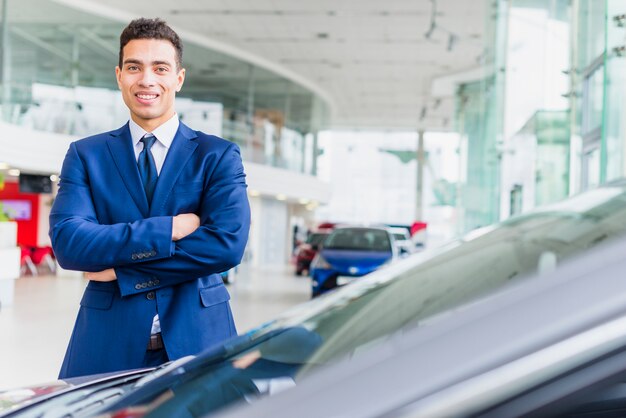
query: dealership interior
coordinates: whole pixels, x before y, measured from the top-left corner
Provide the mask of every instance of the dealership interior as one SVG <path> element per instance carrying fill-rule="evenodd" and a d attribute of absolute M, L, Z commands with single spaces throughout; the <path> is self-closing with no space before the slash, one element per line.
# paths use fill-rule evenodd
<path fill-rule="evenodd" d="M 0 0 L 0 416 L 179 416 L 183 417 L 344 416 L 610 416 L 607 411 L 626 411 L 626 389 L 616 395 L 615 382 L 626 382 L 626 366 L 615 367 L 609 377 L 607 362 L 626 351 L 626 292 L 608 269 L 619 269 L 626 230 L 626 0 L 391 0 L 383 3 L 371 0 L 228 0 L 181 1 Z M 50 231 L 59 189 L 73 185 L 60 170 L 78 140 L 125 126 L 130 116 L 116 77 L 122 29 L 140 17 L 164 19 L 182 38 L 185 81 L 174 102 L 178 119 L 190 128 L 234 142 L 243 162 L 251 220 L 246 244 L 238 264 L 205 271 L 224 285 L 238 336 L 157 369 L 136 371 L 60 384 L 57 379 L 77 316 L 87 309 L 88 274 L 58 261 Z M 433 379 L 412 386 L 400 383 L 422 372 Z M 535 314 L 522 306 L 535 305 L 546 321 L 532 323 Z M 595 285 L 610 296 L 602 306 L 599 290 L 582 291 Z M 366 392 L 381 393 L 374 406 Z M 328 391 L 342 382 L 346 393 Z M 200 228 L 212 229 L 211 220 L 203 219 Z M 397 365 L 404 355 L 417 361 Z M 186 247 L 171 242 L 173 253 Z"/>

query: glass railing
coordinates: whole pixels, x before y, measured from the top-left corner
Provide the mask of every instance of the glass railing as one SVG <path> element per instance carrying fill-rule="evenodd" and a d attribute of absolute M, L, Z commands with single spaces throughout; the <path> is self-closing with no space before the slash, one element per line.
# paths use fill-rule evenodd
<path fill-rule="evenodd" d="M 74 88 L 36 83 L 31 85 L 32 101 L 27 104 L 12 103 L 2 106 L 4 120 L 9 123 L 35 130 L 81 137 L 115 129 L 125 124 L 128 119 L 128 109 L 123 102 L 118 91 L 101 88 L 85 87 Z M 245 114 L 223 108 L 221 103 L 202 102 L 180 97 L 175 104 L 180 120 L 196 130 L 223 137 L 236 143 L 241 148 L 242 156 L 244 160 L 308 174 L 312 174 L 310 165 L 305 166 L 304 162 L 306 157 L 313 153 L 311 141 L 305 141 L 305 137 L 297 131 L 284 127 L 278 128 L 266 119 L 258 116 L 253 117 L 251 124 Z"/>

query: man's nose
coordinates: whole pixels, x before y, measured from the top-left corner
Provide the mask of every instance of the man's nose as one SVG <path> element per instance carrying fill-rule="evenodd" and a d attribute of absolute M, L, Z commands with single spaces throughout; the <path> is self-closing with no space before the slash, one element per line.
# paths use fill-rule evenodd
<path fill-rule="evenodd" d="M 139 80 L 139 84 L 143 87 L 149 87 L 155 85 L 154 73 L 153 75 L 152 72 L 148 71 L 144 71 L 142 74 L 142 78 Z"/>

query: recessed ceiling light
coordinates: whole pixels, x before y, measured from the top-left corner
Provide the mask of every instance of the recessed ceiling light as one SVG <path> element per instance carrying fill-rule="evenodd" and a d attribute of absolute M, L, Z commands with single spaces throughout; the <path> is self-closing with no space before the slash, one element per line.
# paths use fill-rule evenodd
<path fill-rule="evenodd" d="M 50 180 L 54 182 L 57 182 L 59 179 L 58 175 L 53 174 L 53 175 L 50 176 Z"/>
<path fill-rule="evenodd" d="M 259 191 L 255 190 L 250 190 L 249 193 L 249 195 L 253 197 L 257 197 L 261 195 Z"/>
<path fill-rule="evenodd" d="M 283 194 L 278 194 L 277 196 L 276 194 L 276 199 L 280 201 L 284 201 L 287 200 L 287 196 Z"/>
<path fill-rule="evenodd" d="M 10 166 L 6 163 L 2 162 L 0 162 L 0 169 L 8 169 L 9 167 Z"/>
<path fill-rule="evenodd" d="M 8 169 L 8 174 L 12 176 L 16 176 L 16 177 L 20 175 L 20 170 L 18 169 L 10 169 L 9 171 Z"/>

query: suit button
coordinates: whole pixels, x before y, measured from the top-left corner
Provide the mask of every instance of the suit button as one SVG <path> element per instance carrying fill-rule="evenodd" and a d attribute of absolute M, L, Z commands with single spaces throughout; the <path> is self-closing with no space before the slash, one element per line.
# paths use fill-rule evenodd
<path fill-rule="evenodd" d="M 160 281 L 159 279 L 155 279 L 154 282 L 155 285 L 159 285 Z"/>
<path fill-rule="evenodd" d="M 147 283 L 149 287 L 150 287 L 154 286 L 154 282 L 151 280 L 149 281 L 147 282 L 149 283 Z"/>
<path fill-rule="evenodd" d="M 142 288 L 141 285 L 142 284 L 137 284 L 134 286 L 136 290 L 140 290 Z"/>
<path fill-rule="evenodd" d="M 145 281 L 144 283 L 141 283 L 141 288 L 145 288 L 144 289 L 148 287 L 148 285 Z"/>
<path fill-rule="evenodd" d="M 148 252 L 146 252 L 145 254 L 144 252 L 144 257 L 146 258 L 151 257 L 152 254 Z"/>
<path fill-rule="evenodd" d="M 133 259 L 131 260 L 137 260 L 137 254 L 132 254 L 131 258 Z"/>
<path fill-rule="evenodd" d="M 155 292 L 153 291 L 151 291 L 146 294 L 146 299 L 150 300 L 154 300 L 155 298 Z"/>
<path fill-rule="evenodd" d="M 156 257 L 156 251 L 152 250 L 150 253 L 150 256 L 154 257 L 155 255 Z"/>

